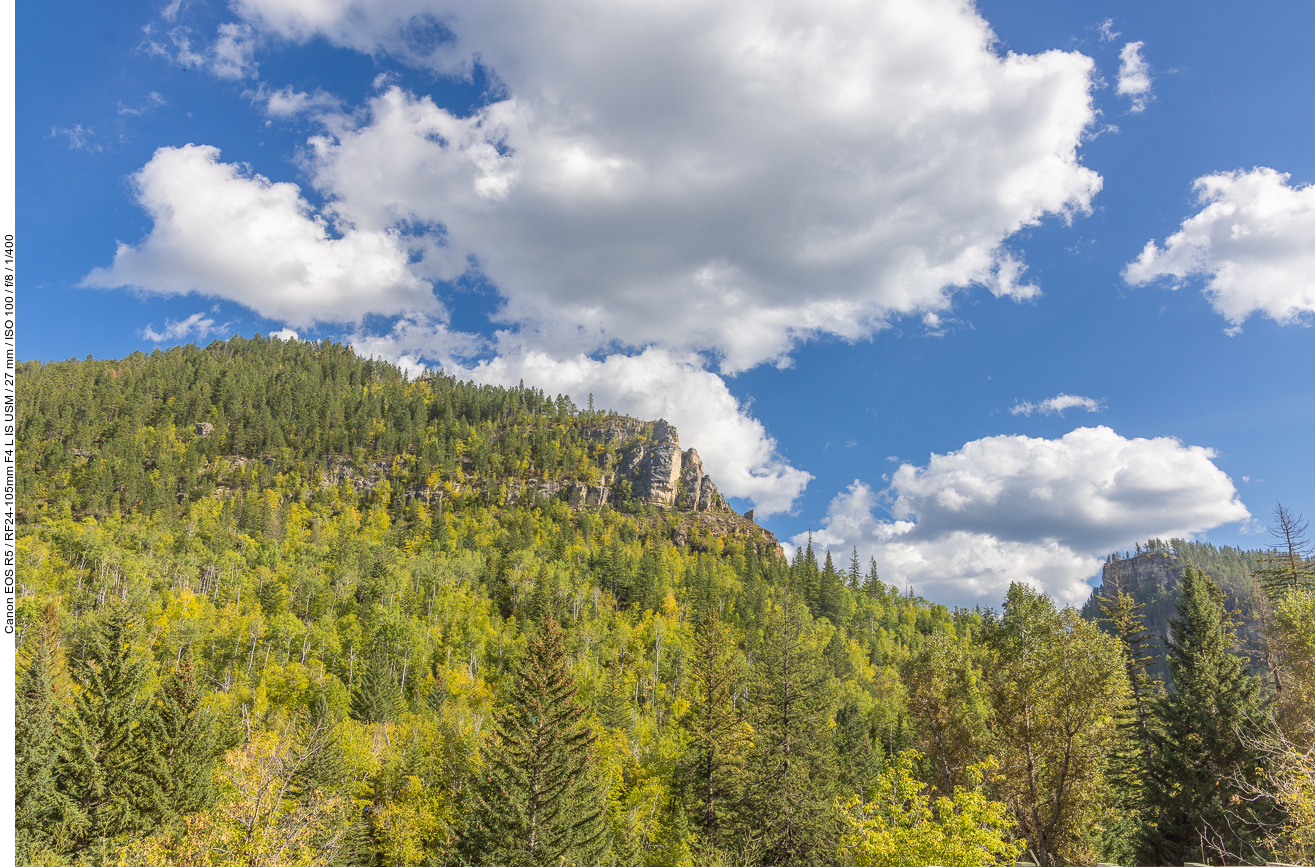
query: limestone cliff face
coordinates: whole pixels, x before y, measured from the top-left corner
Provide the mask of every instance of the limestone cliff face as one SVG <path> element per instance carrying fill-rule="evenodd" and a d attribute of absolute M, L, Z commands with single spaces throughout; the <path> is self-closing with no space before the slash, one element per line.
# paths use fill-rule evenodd
<path fill-rule="evenodd" d="M 608 418 L 594 434 L 595 438 L 615 447 L 620 456 L 611 485 L 614 492 L 621 481 L 629 481 L 633 498 L 641 503 L 681 511 L 729 511 L 729 507 L 706 472 L 696 449 L 681 450 L 678 432 L 674 426 L 664 420 L 648 423 L 627 419 Z"/>
<path fill-rule="evenodd" d="M 1179 557 L 1165 549 L 1139 552 L 1134 557 L 1110 559 L 1104 564 L 1102 575 L 1102 588 L 1121 587 L 1123 591 L 1136 596 L 1142 589 L 1154 587 L 1176 588 L 1181 580 L 1185 565 Z"/>
<path fill-rule="evenodd" d="M 649 430 L 643 422 L 637 422 L 643 427 L 621 443 L 626 448 L 617 469 L 617 477 L 630 480 L 634 498 L 646 504 L 670 509 L 676 502 L 682 467 L 682 457 L 677 429 L 664 420 L 657 420 Z M 609 424 L 608 433 L 615 429 Z"/>
<path fill-rule="evenodd" d="M 692 448 L 682 454 L 682 465 L 680 479 L 680 492 L 678 507 L 683 510 L 700 511 L 725 511 L 729 508 L 710 477 L 705 474 L 701 460 L 695 449 Z"/>

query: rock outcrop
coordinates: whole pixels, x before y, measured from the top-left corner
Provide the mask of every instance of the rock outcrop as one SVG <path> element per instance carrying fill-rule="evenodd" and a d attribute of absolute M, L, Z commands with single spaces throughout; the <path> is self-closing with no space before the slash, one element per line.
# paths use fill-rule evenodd
<path fill-rule="evenodd" d="M 682 454 L 682 466 L 680 478 L 680 489 L 679 508 L 683 510 L 702 511 L 723 511 L 729 509 L 710 477 L 704 473 L 702 462 L 695 449 L 692 448 Z"/>
<path fill-rule="evenodd" d="M 609 444 L 618 443 L 624 447 L 624 453 L 617 468 L 617 477 L 630 481 L 634 498 L 643 503 L 669 509 L 676 504 L 683 465 L 683 457 L 676 428 L 664 420 L 659 420 L 650 426 L 638 421 L 640 429 L 624 440 L 605 439 Z M 608 426 L 606 436 L 610 436 L 622 427 L 615 423 Z M 637 420 L 624 419 L 632 423 Z"/>
<path fill-rule="evenodd" d="M 1180 582 L 1186 564 L 1171 551 L 1157 550 L 1142 551 L 1131 557 L 1108 559 L 1102 570 L 1102 588 L 1121 588 L 1124 592 L 1135 595 L 1144 588 L 1158 586 L 1166 588 L 1176 588 Z"/>
<path fill-rule="evenodd" d="M 704 471 L 702 461 L 694 448 L 682 452 L 677 429 L 667 421 L 645 422 L 627 418 L 609 417 L 588 432 L 590 437 L 614 448 L 620 457 L 613 475 L 606 483 L 611 489 L 611 497 L 617 497 L 621 482 L 629 482 L 632 499 L 643 504 L 681 511 L 729 511 L 729 507 L 711 479 Z"/>

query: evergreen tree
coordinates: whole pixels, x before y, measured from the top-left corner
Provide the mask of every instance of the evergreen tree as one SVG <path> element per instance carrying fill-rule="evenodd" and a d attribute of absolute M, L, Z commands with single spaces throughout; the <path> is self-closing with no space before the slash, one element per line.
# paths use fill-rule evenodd
<path fill-rule="evenodd" d="M 1135 745 L 1141 757 L 1140 767 L 1144 770 L 1149 764 L 1152 751 L 1151 736 L 1152 704 L 1158 693 L 1158 682 L 1149 677 L 1148 670 L 1157 660 L 1152 648 L 1154 639 L 1146 632 L 1141 611 L 1145 606 L 1123 591 L 1121 584 L 1115 581 L 1112 596 L 1106 591 L 1097 598 L 1105 621 L 1123 647 L 1125 667 L 1130 685 L 1131 714 L 1121 723 L 1129 740 Z"/>
<path fill-rule="evenodd" d="M 16 691 L 15 712 L 15 848 L 18 865 L 25 865 L 31 855 L 55 849 L 56 833 L 62 818 L 69 812 L 68 796 L 56 787 L 56 774 L 61 755 L 58 735 L 60 722 L 58 688 L 60 630 L 56 603 L 50 601 L 44 608 L 34 637 L 30 659 L 22 674 Z"/>
<path fill-rule="evenodd" d="M 749 739 L 749 730 L 735 704 L 741 673 L 738 654 L 716 610 L 710 611 L 696 631 L 691 676 L 694 683 L 693 711 L 685 717 L 691 743 L 690 754 L 686 763 L 689 783 L 690 805 L 688 813 L 699 830 L 704 847 L 715 849 L 726 841 L 732 826 L 732 811 L 738 797 Z"/>
<path fill-rule="evenodd" d="M 467 863 L 513 867 L 546 865 L 594 865 L 601 862 L 608 846 L 601 797 L 593 770 L 593 736 L 586 722 L 584 708 L 574 702 L 577 688 L 567 668 L 561 629 L 550 615 L 529 643 L 506 706 L 495 715 L 495 729 L 485 748 L 486 772 L 474 787 L 470 813 L 461 848 Z"/>
<path fill-rule="evenodd" d="M 876 598 L 883 590 L 883 586 L 880 580 L 878 573 L 877 565 L 873 556 L 870 560 L 869 571 L 865 577 L 863 585 L 863 590 L 869 597 Z"/>
<path fill-rule="evenodd" d="M 149 737 L 151 706 L 144 691 L 151 675 L 151 663 L 135 644 L 137 629 L 131 610 L 125 603 L 112 602 L 100 616 L 69 660 L 69 670 L 76 689 L 71 713 L 65 719 L 60 738 L 61 759 L 57 774 L 59 791 L 69 802 L 59 844 L 79 860 L 95 863 L 109 856 L 115 838 L 149 832 L 167 811 L 158 781 L 165 775 L 155 739 Z"/>
<path fill-rule="evenodd" d="M 828 863 L 834 853 L 837 830 L 831 806 L 835 776 L 831 725 L 832 695 L 829 673 L 823 665 L 821 649 L 816 646 L 807 612 L 786 590 L 772 612 L 756 660 L 754 699 L 755 749 L 746 794 L 747 815 L 764 865 L 803 865 Z"/>
<path fill-rule="evenodd" d="M 151 735 L 162 758 L 162 776 L 158 781 L 168 813 L 181 816 L 210 808 L 216 797 L 214 773 L 221 752 L 214 720 L 201 706 L 203 695 L 198 681 L 190 647 L 185 647 L 174 670 L 166 677 L 157 696 L 154 718 L 151 722 Z"/>
<path fill-rule="evenodd" d="M 1195 567 L 1188 566 L 1184 573 L 1176 617 L 1169 622 L 1173 633 L 1167 642 L 1169 668 L 1175 690 L 1154 702 L 1159 730 L 1152 730 L 1154 752 L 1147 780 L 1148 797 L 1158 813 L 1144 843 L 1143 857 L 1161 863 L 1226 856 L 1251 858 L 1260 855 L 1256 842 L 1266 806 L 1245 796 L 1258 782 L 1262 770 L 1256 755 L 1242 734 L 1261 735 L 1264 718 L 1259 680 L 1247 674 L 1244 661 L 1230 652 L 1232 633 L 1219 588 Z"/>
<path fill-rule="evenodd" d="M 848 572 L 847 585 L 851 591 L 857 593 L 861 588 L 861 578 L 862 578 L 856 545 L 852 551 L 850 567 Z"/>
<path fill-rule="evenodd" d="M 820 570 L 811 543 L 812 533 L 809 531 L 805 548 L 801 553 L 797 548 L 796 556 L 791 568 L 791 586 L 812 613 L 816 615 L 819 611 Z"/>
<path fill-rule="evenodd" d="M 842 610 L 842 585 L 841 578 L 834 565 L 829 549 L 825 558 L 824 565 L 818 580 L 818 610 L 820 615 L 826 617 L 834 624 L 840 625 Z"/>
<path fill-rule="evenodd" d="M 1154 703 L 1163 690 L 1160 681 L 1150 677 L 1148 670 L 1156 661 L 1152 638 L 1145 628 L 1143 610 L 1146 606 L 1124 591 L 1116 571 L 1111 585 L 1095 595 L 1107 628 L 1122 645 L 1124 666 L 1130 687 L 1125 705 L 1118 713 L 1120 737 L 1114 749 L 1110 750 L 1107 775 L 1112 785 L 1118 807 L 1118 816 L 1108 828 L 1103 846 L 1106 855 L 1122 863 L 1137 860 L 1137 838 L 1154 816 L 1147 796 L 1146 781 L 1154 752 L 1152 736 Z"/>
<path fill-rule="evenodd" d="M 375 646 L 367 656 L 360 672 L 360 679 L 350 697 L 350 714 L 353 719 L 365 722 L 388 722 L 396 718 L 405 708 L 405 703 L 384 649 Z"/>

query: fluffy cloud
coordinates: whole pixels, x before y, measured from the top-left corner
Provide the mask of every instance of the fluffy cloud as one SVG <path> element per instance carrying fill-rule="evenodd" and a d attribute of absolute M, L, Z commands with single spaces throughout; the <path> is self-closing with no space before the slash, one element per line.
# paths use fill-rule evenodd
<path fill-rule="evenodd" d="M 1127 439 L 1104 427 L 1079 428 L 1056 440 L 1003 435 L 974 441 L 948 455 L 933 455 L 925 468 L 902 464 L 881 498 L 859 480 L 834 499 L 814 544 L 844 553 L 856 545 L 864 555 L 875 556 L 885 580 L 912 584 L 919 593 L 952 604 L 997 604 L 1011 581 L 1025 581 L 1069 603 L 1079 604 L 1090 591 L 1087 580 L 1099 572 L 1101 557 L 1108 551 L 1148 537 L 1187 537 L 1220 525 L 1250 518 L 1230 479 L 1213 464 L 1214 452 L 1169 438 Z M 884 500 L 895 520 L 877 519 L 874 509 Z"/>
<path fill-rule="evenodd" d="M 1146 105 L 1152 98 L 1152 82 L 1149 65 L 1142 55 L 1143 41 L 1126 43 L 1120 53 L 1120 65 L 1117 84 L 1117 94 L 1131 97 L 1132 103 L 1130 111 L 1136 113 L 1143 111 Z"/>
<path fill-rule="evenodd" d="M 1088 412 L 1100 412 L 1105 408 L 1103 402 L 1092 398 L 1062 393 L 1036 403 L 1029 401 L 1017 402 L 1010 410 L 1011 414 L 1030 416 L 1038 412 L 1047 415 L 1057 413 L 1062 415 L 1066 409 L 1079 408 Z"/>
<path fill-rule="evenodd" d="M 1125 267 L 1124 276 L 1129 285 L 1140 285 L 1165 277 L 1173 279 L 1173 289 L 1195 275 L 1206 278 L 1204 291 L 1215 309 L 1236 327 L 1257 311 L 1283 324 L 1303 321 L 1315 308 L 1315 185 L 1291 186 L 1290 175 L 1262 166 L 1248 171 L 1225 172 L 1201 177 L 1194 184 L 1202 210 L 1183 222 L 1180 230 L 1167 238 L 1162 249 L 1152 239 L 1137 260 Z"/>
<path fill-rule="evenodd" d="M 788 510 L 813 476 L 790 465 L 778 452 L 776 441 L 732 394 L 718 375 L 702 369 L 697 359 L 684 358 L 653 347 L 636 356 L 613 355 L 599 361 L 582 355 L 563 360 L 536 351 L 511 347 L 492 360 L 468 368 L 450 360 L 443 365 L 447 372 L 488 384 L 511 386 L 523 381 L 552 394 L 568 394 L 581 406 L 592 394 L 596 406 L 647 419 L 665 418 L 678 428 L 683 448 L 695 447 L 723 494 L 750 500 L 759 514 L 764 516 Z M 358 337 L 352 344 L 361 354 L 385 358 L 417 372 L 423 367 L 419 358 L 441 358 L 455 347 L 463 350 L 462 337 L 423 324 L 403 323 L 387 338 Z"/>
<path fill-rule="evenodd" d="M 222 163 L 217 148 L 189 145 L 179 148 L 161 148 L 133 178 L 138 201 L 155 221 L 150 234 L 137 246 L 120 243 L 112 267 L 94 269 L 82 282 L 82 286 L 107 288 L 127 286 L 164 295 L 193 293 L 236 301 L 267 317 L 294 325 L 357 321 L 366 313 L 395 314 L 419 310 L 440 310 L 431 288 L 408 269 L 409 253 L 396 231 L 363 230 L 344 224 L 336 225 L 341 237 L 332 237 L 330 224 L 310 207 L 292 183 L 273 183 L 236 165 Z"/>
<path fill-rule="evenodd" d="M 378 232 L 404 221 L 443 227 L 421 273 L 443 277 L 473 261 L 507 299 L 503 315 L 558 353 L 657 344 L 676 351 L 713 351 L 727 372 L 782 358 L 797 341 L 821 333 L 861 339 L 896 314 L 945 309 L 954 289 L 979 283 L 1012 298 L 1034 297 L 1038 288 L 1018 282 L 1021 266 L 1002 245 L 1009 236 L 1046 215 L 1084 212 L 1102 182 L 1076 156 L 1084 131 L 1093 121 L 1091 60 L 1074 52 L 999 55 L 989 27 L 966 0 L 791 3 L 736 0 L 722 3 L 634 4 L 584 0 L 553 4 L 498 0 L 482 3 L 241 0 L 232 6 L 255 37 L 305 41 L 315 37 L 371 54 L 384 52 L 445 73 L 466 73 L 476 58 L 497 77 L 503 97 L 462 118 L 396 88 L 371 99 L 364 117 L 343 112 L 317 141 L 305 167 L 345 220 Z"/>

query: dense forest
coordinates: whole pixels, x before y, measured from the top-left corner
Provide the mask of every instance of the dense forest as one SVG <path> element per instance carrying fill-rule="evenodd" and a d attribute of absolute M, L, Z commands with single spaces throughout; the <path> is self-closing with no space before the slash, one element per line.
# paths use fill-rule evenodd
<path fill-rule="evenodd" d="M 584 505 L 538 482 L 615 483 L 616 444 L 601 434 L 617 417 L 531 388 L 483 388 L 438 374 L 414 379 L 341 346 L 254 338 L 103 360 L 19 365 L 19 586 L 16 835 L 22 865 L 388 865 L 908 865 L 1257 863 L 1315 858 L 1315 583 L 1305 541 L 1212 580 L 1207 552 L 1181 543 L 1186 569 L 1148 626 L 1146 601 L 1109 587 L 1082 613 L 1016 584 L 1000 610 L 951 610 L 883 584 L 873 563 L 804 548 L 789 559 L 750 520 L 651 504 L 621 485 L 606 505 Z M 1233 585 L 1256 580 L 1263 666 L 1245 656 Z"/>

